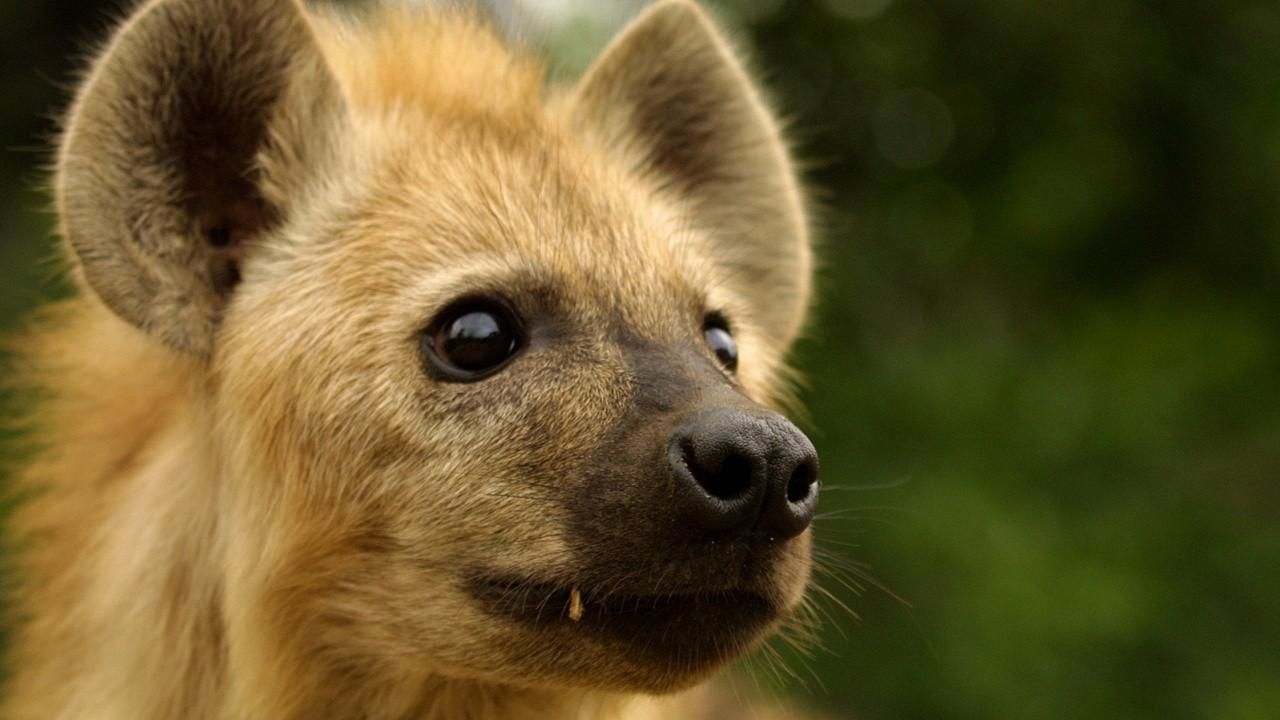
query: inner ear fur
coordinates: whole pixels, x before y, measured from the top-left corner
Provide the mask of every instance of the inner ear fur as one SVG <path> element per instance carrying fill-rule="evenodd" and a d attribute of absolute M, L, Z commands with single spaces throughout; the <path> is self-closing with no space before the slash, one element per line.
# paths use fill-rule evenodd
<path fill-rule="evenodd" d="M 93 68 L 71 110 L 59 154 L 56 186 L 61 229 L 86 282 L 116 314 L 176 349 L 200 355 L 209 355 L 225 302 L 239 280 L 240 263 L 254 238 L 281 220 L 288 208 L 264 194 L 264 155 L 285 158 L 266 161 L 274 173 L 304 174 L 326 132 L 322 120 L 339 111 L 339 95 L 298 0 L 153 0 L 143 5 L 119 30 Z M 301 179 L 272 177 L 275 188 Z"/>
<path fill-rule="evenodd" d="M 691 221 L 713 239 L 712 254 L 725 268 L 729 285 L 752 305 L 758 323 L 784 346 L 800 332 L 809 301 L 813 263 L 806 214 L 798 179 L 777 124 L 733 52 L 704 12 L 687 0 L 666 0 L 653 5 L 614 40 L 568 98 L 567 112 L 571 125 L 612 148 L 629 148 L 640 160 L 644 172 L 686 202 Z"/>

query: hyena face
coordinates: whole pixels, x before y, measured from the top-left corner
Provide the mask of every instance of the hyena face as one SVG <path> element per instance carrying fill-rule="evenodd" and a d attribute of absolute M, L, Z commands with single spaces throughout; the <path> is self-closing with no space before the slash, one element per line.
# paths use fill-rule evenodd
<path fill-rule="evenodd" d="M 544 99 L 537 66 L 506 52 L 489 33 L 468 19 L 395 10 L 357 24 L 311 19 L 286 0 L 162 0 L 149 4 L 117 39 L 78 100 L 61 157 L 59 189 L 64 228 L 88 284 L 120 315 L 194 360 L 221 479 L 220 531 L 224 533 L 228 643 L 232 665 L 286 652 L 347 679 L 424 672 L 523 684 L 661 691 L 685 686 L 751 646 L 798 604 L 808 577 L 809 525 L 817 495 L 817 458 L 807 438 L 770 407 L 782 386 L 782 356 L 799 328 L 808 294 L 809 250 L 793 173 L 772 121 L 704 14 L 685 2 L 662 3 L 637 20 L 575 88 Z"/>

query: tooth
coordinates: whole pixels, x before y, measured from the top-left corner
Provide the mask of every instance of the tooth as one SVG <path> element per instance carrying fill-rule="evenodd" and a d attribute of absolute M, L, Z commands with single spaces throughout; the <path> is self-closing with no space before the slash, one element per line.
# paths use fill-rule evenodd
<path fill-rule="evenodd" d="M 584 611 L 581 592 L 577 587 L 571 588 L 568 613 L 571 620 L 577 622 L 581 620 Z"/>

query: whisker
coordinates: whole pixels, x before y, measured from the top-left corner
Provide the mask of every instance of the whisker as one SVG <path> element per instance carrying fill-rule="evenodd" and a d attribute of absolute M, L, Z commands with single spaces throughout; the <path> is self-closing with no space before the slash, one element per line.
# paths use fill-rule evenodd
<path fill-rule="evenodd" d="M 900 527 L 899 521 L 892 519 L 873 516 L 855 515 L 828 516 L 820 514 L 814 517 L 814 523 L 827 523 L 837 521 L 846 522 L 850 521 L 872 523 L 879 525 L 896 528 Z"/>
<path fill-rule="evenodd" d="M 820 548 L 814 548 L 815 556 L 820 561 L 814 564 L 816 570 L 848 587 L 847 583 L 851 583 L 859 589 L 854 593 L 860 596 L 867 586 L 873 587 L 907 608 L 914 608 L 913 604 L 891 589 L 870 572 L 871 568 L 868 564 L 831 554 Z M 842 571 L 854 577 L 843 576 L 835 571 Z"/>
<path fill-rule="evenodd" d="M 861 621 L 861 616 L 853 610 L 842 600 L 836 595 L 817 583 L 812 583 L 811 588 L 844 612 L 853 620 L 859 622 Z"/>
<path fill-rule="evenodd" d="M 863 547 L 861 543 L 839 540 L 824 536 L 814 550 L 828 550 L 828 546 L 833 546 L 853 550 L 857 550 Z M 856 562 L 850 559 L 841 557 L 850 562 Z"/>
<path fill-rule="evenodd" d="M 860 505 L 846 508 L 842 508 L 819 514 L 820 515 L 836 513 L 863 512 L 881 512 L 892 513 L 902 515 L 920 515 L 917 511 L 911 509 L 898 506 L 886 505 Z"/>
<path fill-rule="evenodd" d="M 897 489 L 905 486 L 912 482 L 914 478 L 909 475 L 899 480 L 882 483 L 868 484 L 829 485 L 824 483 L 821 487 L 821 492 L 852 492 L 873 491 Z"/>

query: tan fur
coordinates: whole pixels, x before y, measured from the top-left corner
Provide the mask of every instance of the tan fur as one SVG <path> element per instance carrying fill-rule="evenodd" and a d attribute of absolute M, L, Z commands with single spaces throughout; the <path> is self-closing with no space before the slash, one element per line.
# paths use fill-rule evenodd
<path fill-rule="evenodd" d="M 565 718 L 693 717 L 706 698 L 645 699 L 691 687 L 715 668 L 654 668 L 591 642 L 556 642 L 485 616 L 463 592 L 460 579 L 474 568 L 574 576 L 565 510 L 528 499 L 529 478 L 576 488 L 584 465 L 638 390 L 623 350 L 598 329 L 622 327 L 652 346 L 675 347 L 699 337 L 701 313 L 713 307 L 732 317 L 742 359 L 735 386 L 746 397 L 773 404 L 784 394 L 784 357 L 807 308 L 811 259 L 800 193 L 775 124 L 702 11 L 681 0 L 660 3 L 613 45 L 578 87 L 548 92 L 540 64 L 508 49 L 483 24 L 466 15 L 394 8 L 365 19 L 307 18 L 292 0 L 152 0 L 138 11 L 96 63 L 72 110 L 58 166 L 58 212 L 81 285 L 78 297 L 43 312 L 20 342 L 19 383 L 43 395 L 30 424 L 40 452 L 20 478 L 18 621 L 3 717 L 15 720 Z M 461 293 L 504 288 L 572 320 L 572 344 L 544 348 L 480 388 L 425 381 L 416 338 L 432 315 Z M 192 62 L 204 63 L 210 107 L 196 109 L 234 127 L 185 146 L 192 110 L 170 96 Z M 794 539 L 772 573 L 770 591 L 780 607 L 796 608 L 808 579 L 808 534 Z M 206 234 L 226 230 L 230 244 L 209 246 Z"/>

